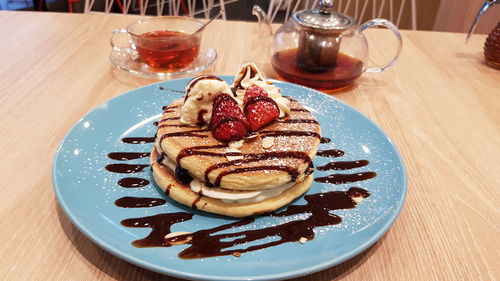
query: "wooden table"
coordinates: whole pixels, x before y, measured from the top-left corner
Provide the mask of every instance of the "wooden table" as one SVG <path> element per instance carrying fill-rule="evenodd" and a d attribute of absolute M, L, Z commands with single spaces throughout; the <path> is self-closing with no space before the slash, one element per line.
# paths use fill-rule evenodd
<path fill-rule="evenodd" d="M 408 193 L 404 209 L 390 231 L 368 251 L 338 266 L 307 276 L 302 280 L 495 280 L 500 277 L 499 197 L 500 123 L 500 72 L 483 64 L 482 47 L 485 35 L 474 35 L 468 45 L 464 44 L 465 34 L 403 31 L 404 47 L 399 62 L 390 70 L 377 74 L 364 74 L 355 87 L 335 96 L 361 111 L 382 127 L 402 153 L 408 173 Z M 51 180 L 51 164 L 57 146 L 71 126 L 92 108 L 135 87 L 155 82 L 147 79 L 138 79 L 112 68 L 108 60 L 110 31 L 133 21 L 134 17 L 12 12 L 0 11 L 0 34 L 1 38 L 0 67 L 1 164 L 2 202 L 0 209 L 0 280 L 174 280 L 169 277 L 145 270 L 118 259 L 95 245 L 73 226 L 57 204 Z M 255 60 L 269 77 L 274 77 L 267 56 L 252 52 L 252 36 L 257 24 L 221 21 L 209 26 L 204 39 L 218 50 L 219 58 L 210 73 L 233 75 L 244 61 Z M 372 55 L 382 54 L 391 35 L 375 31 L 377 43 L 372 48 Z"/>

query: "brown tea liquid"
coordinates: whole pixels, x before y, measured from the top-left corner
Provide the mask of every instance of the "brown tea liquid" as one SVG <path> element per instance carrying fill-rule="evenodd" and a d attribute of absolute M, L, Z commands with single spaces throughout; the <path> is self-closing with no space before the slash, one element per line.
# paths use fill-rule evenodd
<path fill-rule="evenodd" d="M 158 68 L 164 70 L 177 70 L 185 67 L 191 63 L 198 55 L 200 47 L 200 38 L 181 32 L 175 31 L 155 31 L 142 34 L 136 39 L 136 46 L 139 57 L 147 64 L 155 68 Z"/>
<path fill-rule="evenodd" d="M 317 89 L 327 91 L 334 91 L 343 89 L 351 85 L 363 72 L 363 63 L 358 59 L 343 53 L 338 53 L 336 66 L 328 70 L 321 72 L 308 72 L 298 67 L 296 61 L 298 50 L 298 48 L 277 51 L 272 57 L 272 65 L 277 74 L 283 79 L 291 82 Z"/>

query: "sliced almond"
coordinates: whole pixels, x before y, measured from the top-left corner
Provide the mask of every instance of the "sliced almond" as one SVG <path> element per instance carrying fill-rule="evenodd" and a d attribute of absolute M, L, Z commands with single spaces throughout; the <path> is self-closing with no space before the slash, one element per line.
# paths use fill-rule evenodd
<path fill-rule="evenodd" d="M 189 232 L 184 232 L 180 231 L 178 232 L 171 232 L 164 236 L 164 241 L 169 244 L 172 245 L 180 245 L 185 244 L 191 241 L 192 239 L 192 237 L 188 234 L 192 234 Z M 178 237 L 181 236 L 183 237 Z"/>
<path fill-rule="evenodd" d="M 241 148 L 244 142 L 243 138 L 242 140 L 229 142 L 228 144 L 229 148 L 226 150 L 231 151 L 240 151 L 237 149 Z"/>
<path fill-rule="evenodd" d="M 261 142 L 262 147 L 266 149 L 272 147 L 274 144 L 274 137 L 264 137 L 262 140 L 262 144 Z"/>
<path fill-rule="evenodd" d="M 247 139 L 252 139 L 258 136 L 260 134 L 256 133 L 250 133 L 249 135 L 244 138 Z"/>
<path fill-rule="evenodd" d="M 362 196 L 358 196 L 354 197 L 351 197 L 351 199 L 357 203 L 359 203 L 363 201 L 364 197 Z"/>
<path fill-rule="evenodd" d="M 307 241 L 308 241 L 308 239 L 304 237 L 301 237 L 299 240 L 300 243 L 303 244 Z"/>
<path fill-rule="evenodd" d="M 236 155 L 232 156 L 230 155 L 226 155 L 227 160 L 230 161 L 240 160 L 244 158 L 243 155 Z"/>
<path fill-rule="evenodd" d="M 233 252 L 232 255 L 236 257 L 241 257 L 241 253 L 239 252 Z"/>
<path fill-rule="evenodd" d="M 240 160 L 244 158 L 243 155 L 228 155 L 224 156 L 228 159 L 228 161 Z M 226 153 L 241 153 L 241 152 L 238 148 L 232 147 L 230 147 L 225 150 Z"/>

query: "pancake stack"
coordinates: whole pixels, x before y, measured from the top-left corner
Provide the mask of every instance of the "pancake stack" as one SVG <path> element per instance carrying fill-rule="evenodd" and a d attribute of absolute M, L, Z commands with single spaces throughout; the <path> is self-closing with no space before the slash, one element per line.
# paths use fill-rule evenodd
<path fill-rule="evenodd" d="M 155 182 L 174 200 L 189 207 L 213 213 L 234 217 L 242 217 L 267 213 L 275 210 L 289 203 L 307 191 L 311 185 L 313 177 L 312 160 L 316 153 L 321 137 L 320 126 L 312 114 L 295 100 L 283 97 L 278 88 L 262 78 L 259 71 L 252 63 L 243 67 L 231 87 L 215 76 L 203 76 L 195 78 L 187 86 L 184 99 L 178 99 L 166 107 L 159 122 L 156 140 L 150 158 Z M 250 132 L 240 140 L 230 141 L 221 141 L 215 138 L 209 126 L 211 117 L 213 100 L 220 93 L 230 94 L 241 107 L 242 103 L 242 92 L 251 85 L 260 85 L 269 92 L 269 96 L 275 100 L 281 116 L 267 125 Z"/>

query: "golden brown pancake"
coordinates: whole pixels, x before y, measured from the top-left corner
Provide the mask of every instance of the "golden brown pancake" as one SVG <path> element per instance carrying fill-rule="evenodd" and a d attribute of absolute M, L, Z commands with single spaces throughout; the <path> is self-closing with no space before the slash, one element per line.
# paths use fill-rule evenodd
<path fill-rule="evenodd" d="M 312 114 L 295 101 L 290 102 L 291 113 L 282 119 L 276 119 L 270 124 L 260 129 L 252 136 L 245 138 L 241 146 L 237 150 L 231 149 L 227 143 L 220 142 L 213 137 L 211 132 L 208 128 L 195 125 L 186 125 L 179 122 L 182 99 L 178 99 L 166 108 L 158 126 L 157 138 L 166 157 L 175 162 L 190 173 L 193 177 L 217 187 L 234 190 L 262 190 L 274 188 L 292 181 L 299 182 L 303 180 L 305 171 L 308 167 L 316 153 L 320 138 L 320 127 Z"/>
<path fill-rule="evenodd" d="M 190 186 L 180 183 L 170 169 L 156 161 L 160 155 L 157 150 L 153 148 L 150 159 L 152 165 L 153 175 L 156 182 L 165 192 L 169 197 L 182 204 L 193 208 L 213 213 L 234 217 L 242 217 L 267 213 L 275 210 L 289 203 L 307 191 L 312 183 L 313 178 L 313 174 L 308 175 L 301 181 L 286 190 L 278 196 L 267 199 L 263 201 L 250 203 L 226 203 L 219 199 L 211 198 L 190 190 Z"/>

